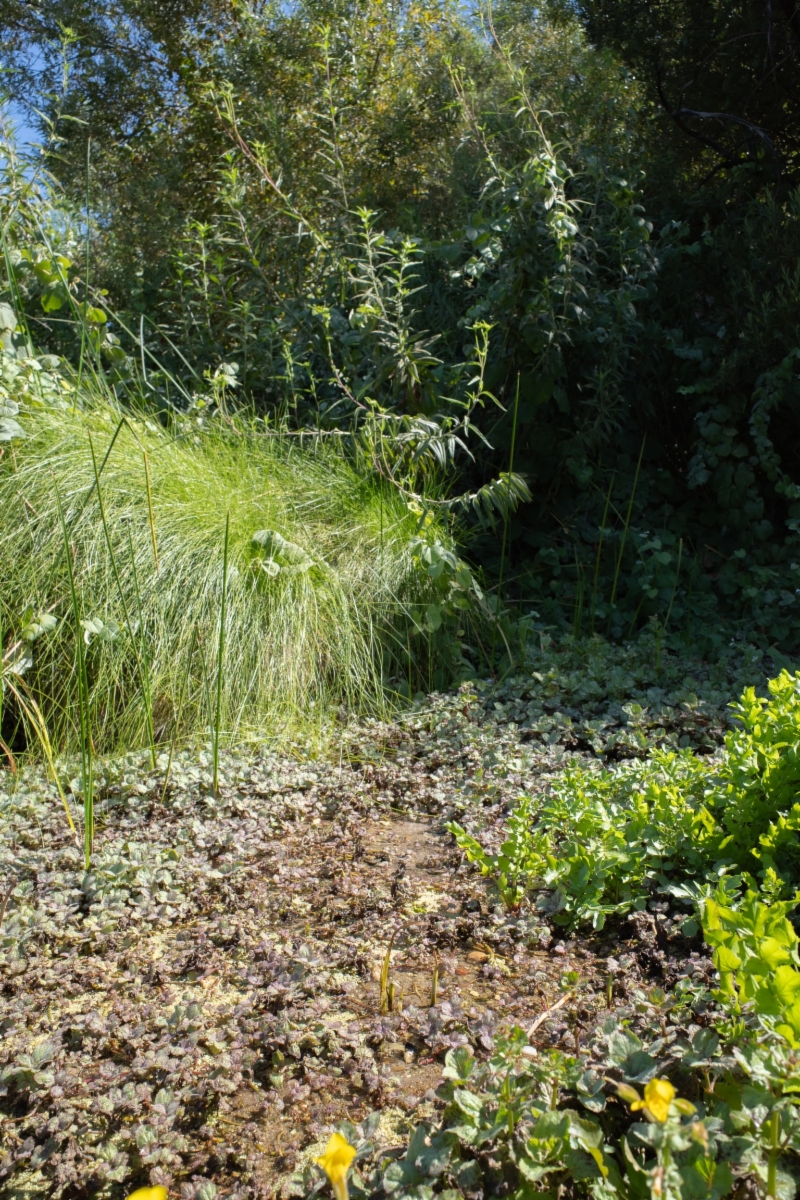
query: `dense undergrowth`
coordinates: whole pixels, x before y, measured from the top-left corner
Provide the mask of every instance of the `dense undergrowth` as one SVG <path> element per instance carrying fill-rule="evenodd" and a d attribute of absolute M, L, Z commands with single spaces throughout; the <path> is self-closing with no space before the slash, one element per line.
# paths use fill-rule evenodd
<path fill-rule="evenodd" d="M 27 171 L 10 143 L 5 146 L 5 187 L 0 194 L 6 283 L 0 309 L 0 494 L 3 512 L 0 559 L 5 584 L 0 602 L 4 699 L 2 737 L 7 757 L 37 741 L 46 749 L 123 750 L 148 742 L 153 760 L 159 744 L 211 734 L 217 745 L 267 733 L 285 740 L 301 730 L 322 737 L 337 709 L 381 712 L 394 702 L 515 660 L 508 637 L 524 638 L 532 619 L 513 615 L 483 589 L 459 550 L 465 509 L 497 522 L 529 495 L 526 483 L 509 471 L 477 490 L 445 499 L 442 444 L 460 440 L 456 432 L 418 425 L 387 431 L 381 418 L 339 429 L 305 426 L 237 402 L 238 364 L 226 364 L 183 381 L 144 356 L 133 365 L 107 312 L 88 303 L 77 272 L 74 240 L 52 187 Z M 466 412 L 485 401 L 480 344 L 475 378 L 466 387 Z M 65 352 L 67 339 L 80 347 L 74 360 Z M 32 301 L 45 316 L 45 330 L 31 309 Z"/>

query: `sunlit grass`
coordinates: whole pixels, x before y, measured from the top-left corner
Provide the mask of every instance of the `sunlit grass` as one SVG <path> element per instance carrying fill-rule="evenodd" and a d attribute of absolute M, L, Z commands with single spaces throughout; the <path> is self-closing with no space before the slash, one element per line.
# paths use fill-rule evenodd
<path fill-rule="evenodd" d="M 108 637 L 92 636 L 86 651 L 93 745 L 102 752 L 150 744 L 150 705 L 155 741 L 165 743 L 177 736 L 208 736 L 215 718 L 217 653 L 219 643 L 226 513 L 229 517 L 228 586 L 220 709 L 223 740 L 282 739 L 325 723 L 337 705 L 358 712 L 383 710 L 393 634 L 409 603 L 426 600 L 428 585 L 415 566 L 409 547 L 418 525 L 399 495 L 358 472 L 336 445 L 220 430 L 174 437 L 149 421 L 125 420 L 103 465 L 122 414 L 101 404 L 84 411 L 40 412 L 25 422 L 29 436 L 0 462 L 0 571 L 4 621 L 8 626 L 25 607 L 50 608 L 59 619 L 57 631 L 36 643 L 36 661 L 26 676 L 45 713 L 54 746 L 75 749 L 79 741 L 75 632 L 69 619 L 69 579 L 56 493 L 61 495 L 82 614 L 102 622 Z M 281 535 L 265 548 L 253 542 L 253 534 L 268 529 Z M 89 436 L 90 430 L 101 481 L 102 517 Z M 281 538 L 292 545 L 287 556 L 274 551 Z"/>

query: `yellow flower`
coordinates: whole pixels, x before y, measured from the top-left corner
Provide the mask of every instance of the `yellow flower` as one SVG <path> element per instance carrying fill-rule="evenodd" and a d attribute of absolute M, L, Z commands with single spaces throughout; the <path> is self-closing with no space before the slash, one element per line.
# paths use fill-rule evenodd
<path fill-rule="evenodd" d="M 336 1200 L 348 1200 L 347 1174 L 351 1164 L 357 1152 L 340 1133 L 334 1133 L 330 1139 L 324 1154 L 319 1158 L 314 1160 L 325 1172 L 332 1186 Z"/>
<path fill-rule="evenodd" d="M 136 1190 L 127 1197 L 127 1200 L 167 1200 L 168 1193 L 166 1188 L 162 1186 L 155 1186 L 150 1188 L 141 1188 Z"/>
<path fill-rule="evenodd" d="M 644 1099 L 636 1101 L 630 1105 L 632 1111 L 643 1109 L 656 1121 L 662 1123 L 666 1122 L 669 1114 L 670 1106 L 676 1095 L 676 1090 L 668 1080 L 662 1079 L 655 1079 L 646 1085 L 644 1091 Z"/>

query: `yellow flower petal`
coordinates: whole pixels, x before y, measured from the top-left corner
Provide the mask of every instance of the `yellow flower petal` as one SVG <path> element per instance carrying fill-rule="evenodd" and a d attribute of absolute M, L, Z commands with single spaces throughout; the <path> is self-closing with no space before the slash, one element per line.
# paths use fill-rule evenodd
<path fill-rule="evenodd" d="M 336 1200 L 348 1200 L 347 1174 L 351 1164 L 358 1151 L 338 1132 L 332 1135 L 323 1155 L 314 1160 L 325 1172 L 332 1186 Z"/>
<path fill-rule="evenodd" d="M 667 1120 L 671 1104 L 676 1095 L 676 1090 L 668 1080 L 662 1079 L 655 1079 L 646 1085 L 644 1092 L 644 1103 L 651 1116 L 658 1122 L 663 1123 Z"/>
<path fill-rule="evenodd" d="M 127 1200 L 167 1200 L 168 1193 L 166 1188 L 162 1186 L 155 1186 L 150 1188 L 141 1188 L 136 1190 L 127 1197 Z"/>

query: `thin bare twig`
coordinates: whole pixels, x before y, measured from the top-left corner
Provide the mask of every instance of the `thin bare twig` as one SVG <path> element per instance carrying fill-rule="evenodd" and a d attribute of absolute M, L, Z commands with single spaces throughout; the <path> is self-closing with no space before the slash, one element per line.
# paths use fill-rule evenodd
<path fill-rule="evenodd" d="M 577 994 L 573 990 L 566 993 L 557 1001 L 551 1006 L 543 1011 L 535 1020 L 529 1028 L 527 1032 L 527 1037 L 530 1038 L 547 1019 L 560 1009 L 571 999 Z"/>
<path fill-rule="evenodd" d="M 2 927 L 2 923 L 4 918 L 8 901 L 13 891 L 17 884 L 18 880 L 14 878 L 8 887 L 3 897 L 2 904 L 0 907 L 0 928 Z"/>

